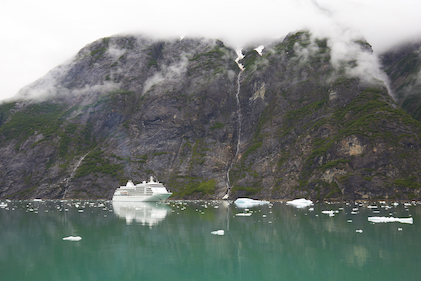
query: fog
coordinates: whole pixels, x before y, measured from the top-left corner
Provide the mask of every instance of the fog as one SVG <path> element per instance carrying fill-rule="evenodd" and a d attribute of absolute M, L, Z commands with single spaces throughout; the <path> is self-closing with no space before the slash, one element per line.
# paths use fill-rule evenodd
<path fill-rule="evenodd" d="M 50 70 L 75 55 L 82 47 L 99 38 L 124 33 L 139 33 L 156 37 L 179 36 L 202 36 L 220 39 L 227 45 L 235 49 L 252 45 L 257 47 L 263 42 L 283 37 L 291 32 L 302 29 L 310 29 L 314 35 L 330 38 L 329 43 L 333 50 L 333 59 L 339 59 L 350 50 L 359 64 L 358 73 L 368 73 L 376 79 L 382 79 L 382 73 L 378 72 L 376 56 L 391 47 L 402 42 L 420 39 L 421 32 L 420 1 L 414 0 L 341 0 L 272 0 L 250 1 L 229 0 L 199 1 L 188 0 L 170 1 L 166 0 L 144 1 L 77 0 L 70 2 L 43 0 L 37 1 L 17 0 L 0 3 L 0 23 L 3 39 L 0 45 L 0 69 L 2 80 L 0 84 L 0 100 L 15 95 L 21 88 L 44 75 Z M 373 47 L 374 55 L 356 53 L 356 46 L 351 42 L 359 38 L 365 38 Z"/>

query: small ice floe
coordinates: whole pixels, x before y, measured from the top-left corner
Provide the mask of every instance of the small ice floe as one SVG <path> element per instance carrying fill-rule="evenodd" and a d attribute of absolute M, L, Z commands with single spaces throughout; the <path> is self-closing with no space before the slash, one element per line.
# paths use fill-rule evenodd
<path fill-rule="evenodd" d="M 368 221 L 375 223 L 380 223 L 397 222 L 409 224 L 413 224 L 413 218 L 403 218 L 385 217 L 368 217 Z"/>
<path fill-rule="evenodd" d="M 82 238 L 79 236 L 67 236 L 69 237 L 64 237 L 63 240 L 68 241 L 80 241 Z"/>
<path fill-rule="evenodd" d="M 0 208 L 5 208 L 9 205 L 8 204 L 4 202 L 0 202 Z"/>
<path fill-rule="evenodd" d="M 307 210 L 311 212 L 314 211 L 314 208 L 312 207 Z"/>
<path fill-rule="evenodd" d="M 217 231 L 212 231 L 211 234 L 216 235 L 220 235 L 220 236 L 224 235 L 224 230 L 215 230 Z"/>
<path fill-rule="evenodd" d="M 352 220 L 350 219 L 347 220 L 348 223 L 352 223 Z"/>
<path fill-rule="evenodd" d="M 379 208 L 375 205 L 368 205 L 367 208 L 370 209 L 376 209 Z"/>
<path fill-rule="evenodd" d="M 363 230 L 359 229 L 358 230 L 357 228 L 356 233 L 363 233 Z"/>
<path fill-rule="evenodd" d="M 251 216 L 252 213 L 237 213 L 236 216 Z"/>
<path fill-rule="evenodd" d="M 297 208 L 304 208 L 313 205 L 313 202 L 310 200 L 304 199 L 306 198 L 302 198 L 300 199 L 296 199 L 291 201 L 287 201 L 286 203 L 287 205 L 291 205 Z"/>
<path fill-rule="evenodd" d="M 33 199 L 34 202 L 42 202 L 42 199 L 38 198 Z"/>
<path fill-rule="evenodd" d="M 256 200 L 248 198 L 238 198 L 238 199 L 234 201 L 234 203 L 237 207 L 242 208 L 248 208 L 261 205 L 269 204 L 270 202 L 268 201 Z"/>
<path fill-rule="evenodd" d="M 402 231 L 402 228 L 398 228 L 398 231 Z"/>
<path fill-rule="evenodd" d="M 335 211 L 331 210 L 329 211 L 322 211 L 322 214 L 326 214 L 330 216 L 331 217 L 335 216 L 335 213 L 339 213 L 339 211 Z"/>

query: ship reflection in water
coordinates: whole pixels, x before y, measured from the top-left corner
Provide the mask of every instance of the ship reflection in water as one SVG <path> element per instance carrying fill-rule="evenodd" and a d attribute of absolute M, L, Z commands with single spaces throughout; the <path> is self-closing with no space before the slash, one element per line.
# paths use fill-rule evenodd
<path fill-rule="evenodd" d="M 166 216 L 170 213 L 171 209 L 166 205 L 161 203 L 151 202 L 117 202 L 113 201 L 112 203 L 114 212 L 118 217 L 125 219 L 128 225 L 133 222 L 138 223 L 145 225 L 153 226 L 164 220 Z"/>

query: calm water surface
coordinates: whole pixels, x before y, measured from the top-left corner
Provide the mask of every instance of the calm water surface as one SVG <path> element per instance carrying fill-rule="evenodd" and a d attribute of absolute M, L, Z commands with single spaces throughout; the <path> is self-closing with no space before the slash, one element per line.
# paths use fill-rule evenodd
<path fill-rule="evenodd" d="M 421 273 L 421 206 L 414 204 L 394 206 L 391 202 L 370 204 L 378 206 L 369 208 L 366 204 L 317 204 L 312 208 L 298 209 L 280 202 L 246 209 L 242 209 L 226 202 L 204 202 L 169 201 L 165 204 L 114 205 L 107 201 L 41 201 L 13 201 L 0 206 L 0 280 L 210 280 L 419 280 Z M 372 216 L 413 217 L 414 224 L 392 223 L 371 223 L 366 219 Z M 81 236 L 81 241 L 68 241 L 62 239 L 71 236 Z M 336 211 L 332 217 L 321 212 L 330 210 Z M 211 232 L 224 229 L 224 235 L 215 235 Z M 236 215 L 244 212 L 252 214 L 248 216 Z"/>

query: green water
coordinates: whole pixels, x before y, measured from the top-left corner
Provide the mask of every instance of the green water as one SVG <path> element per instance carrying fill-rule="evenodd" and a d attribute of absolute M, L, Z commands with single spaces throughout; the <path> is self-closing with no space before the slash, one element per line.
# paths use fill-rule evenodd
<path fill-rule="evenodd" d="M 375 203 L 379 208 L 341 204 L 316 204 L 313 211 L 295 208 L 279 202 L 268 205 L 250 208 L 251 216 L 235 216 L 245 210 L 224 202 L 194 202 L 170 201 L 165 204 L 150 204 L 135 206 L 112 206 L 112 202 L 64 202 L 56 201 L 40 202 L 8 202 L 7 207 L 0 208 L 0 280 L 209 280 L 419 280 L 421 272 L 421 228 L 421 207 Z M 370 216 L 413 217 L 414 224 L 390 223 L 373 224 L 366 220 Z M 81 241 L 66 241 L 62 239 L 69 236 L 81 236 Z M 322 214 L 322 210 L 338 210 L 334 217 Z M 224 229 L 224 235 L 214 235 L 210 232 Z M 358 207 L 358 214 L 351 214 L 352 209 Z"/>

